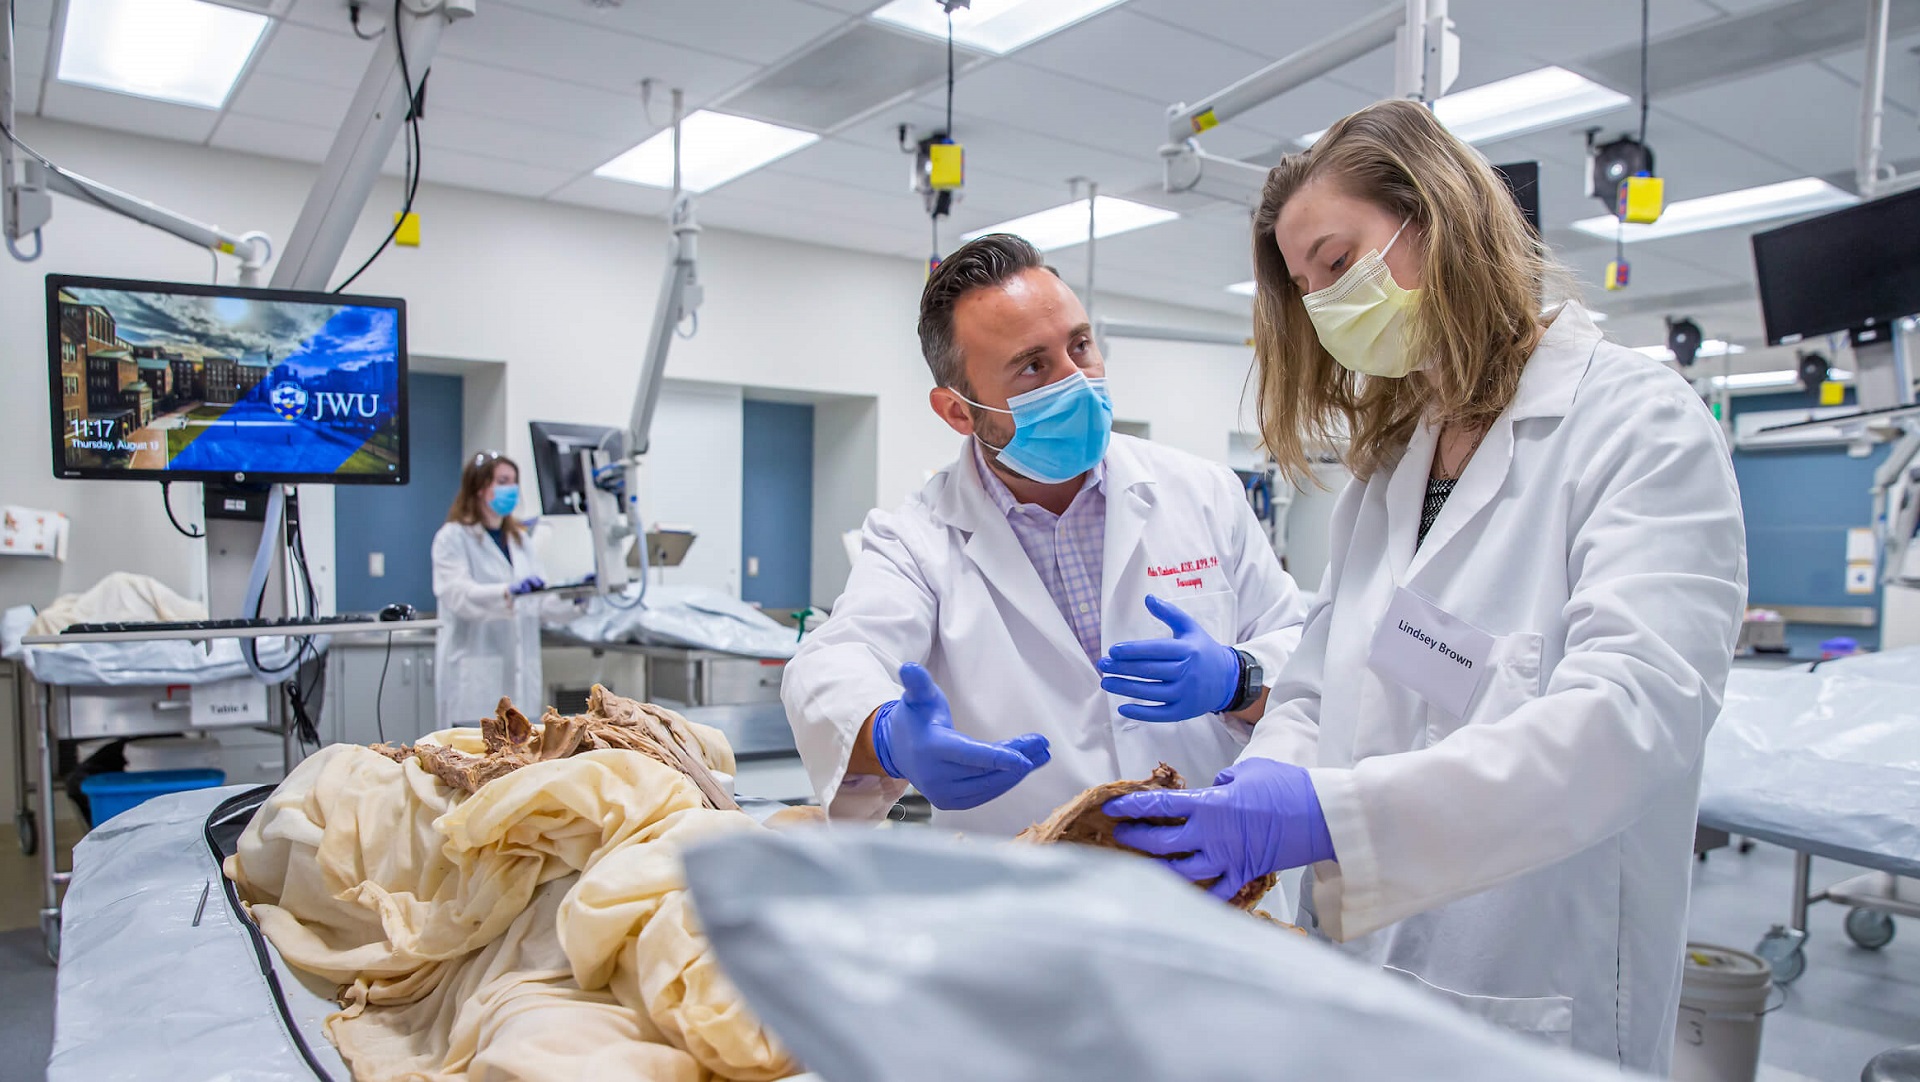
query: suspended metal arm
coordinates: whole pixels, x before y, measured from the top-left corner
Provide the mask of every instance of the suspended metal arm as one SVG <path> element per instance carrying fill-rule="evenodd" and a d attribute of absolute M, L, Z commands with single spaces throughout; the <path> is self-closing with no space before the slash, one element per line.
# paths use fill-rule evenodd
<path fill-rule="evenodd" d="M 1207 154 L 1195 137 L 1388 44 L 1396 45 L 1394 96 L 1429 102 L 1436 100 L 1450 87 L 1458 71 L 1458 38 L 1447 12 L 1448 0 L 1395 0 L 1360 21 L 1303 48 L 1193 105 L 1179 103 L 1168 109 L 1168 142 L 1160 151 L 1165 163 L 1165 185 L 1167 192 L 1194 192 L 1242 202 L 1256 194 L 1268 171 L 1266 167 Z"/>

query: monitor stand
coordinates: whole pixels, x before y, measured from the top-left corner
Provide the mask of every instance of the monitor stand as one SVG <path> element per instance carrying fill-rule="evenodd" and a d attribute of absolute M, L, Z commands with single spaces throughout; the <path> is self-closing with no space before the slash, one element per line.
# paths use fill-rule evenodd
<path fill-rule="evenodd" d="M 270 486 L 208 483 L 204 487 L 203 509 L 206 534 L 206 582 L 208 609 L 211 619 L 253 617 L 246 591 L 252 567 L 261 544 Z M 269 540 L 272 547 L 266 586 L 259 615 L 270 617 L 285 615 L 285 547 L 283 535 L 279 531 Z M 288 495 L 290 508 L 295 497 Z"/>
<path fill-rule="evenodd" d="M 1854 355 L 1856 400 L 1861 411 L 1887 409 L 1914 403 L 1913 372 L 1909 334 L 1901 329 L 1901 321 L 1895 320 L 1865 328 L 1855 328 L 1849 335 Z"/>

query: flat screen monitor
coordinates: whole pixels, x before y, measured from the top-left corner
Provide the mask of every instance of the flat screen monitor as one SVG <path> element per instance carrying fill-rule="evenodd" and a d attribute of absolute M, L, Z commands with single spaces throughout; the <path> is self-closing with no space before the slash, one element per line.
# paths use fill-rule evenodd
<path fill-rule="evenodd" d="M 408 479 L 406 304 L 401 299 L 51 275 L 46 283 L 53 473 L 60 478 L 263 483 L 406 484 Z"/>
<path fill-rule="evenodd" d="M 1920 189 L 1915 189 L 1753 235 L 1751 239 L 1764 323 L 1770 346 L 1887 323 L 1920 312 Z"/>
<path fill-rule="evenodd" d="M 536 473 L 542 496 L 542 515 L 585 514 L 588 481 L 580 467 L 578 451 L 601 449 L 613 460 L 624 456 L 624 433 L 613 427 L 551 422 L 531 422 L 530 426 Z"/>

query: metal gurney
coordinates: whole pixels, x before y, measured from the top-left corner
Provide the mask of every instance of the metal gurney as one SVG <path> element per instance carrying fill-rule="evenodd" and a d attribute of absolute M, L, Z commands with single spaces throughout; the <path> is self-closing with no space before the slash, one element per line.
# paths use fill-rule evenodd
<path fill-rule="evenodd" d="M 1827 900 L 1851 907 L 1845 926 L 1851 939 L 1870 950 L 1883 946 L 1894 937 L 1893 915 L 1920 916 L 1920 889 L 1908 877 L 1920 877 L 1920 648 L 1825 662 L 1814 670 L 1763 672 L 1736 669 L 1729 678 L 1725 708 L 1706 744 L 1699 818 L 1701 827 L 1771 842 L 1796 852 L 1789 922 L 1769 930 L 1756 950 L 1774 965 L 1776 980 L 1789 983 L 1803 972 L 1807 907 Z M 1811 860 L 1817 855 L 1870 871 L 1816 893 L 1811 886 Z"/>

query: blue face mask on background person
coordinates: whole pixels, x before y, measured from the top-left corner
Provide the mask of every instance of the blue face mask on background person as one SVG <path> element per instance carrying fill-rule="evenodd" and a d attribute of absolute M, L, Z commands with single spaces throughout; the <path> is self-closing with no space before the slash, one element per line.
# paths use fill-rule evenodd
<path fill-rule="evenodd" d="M 1079 372 L 1041 388 L 1008 399 L 1009 410 L 985 406 L 959 395 L 963 401 L 979 409 L 1012 416 L 1016 432 L 1005 447 L 995 449 L 998 461 L 1023 476 L 1042 483 L 1053 484 L 1067 482 L 1089 470 L 1103 458 L 1111 438 L 1112 404 L 1105 377 L 1090 378 Z"/>
<path fill-rule="evenodd" d="M 490 508 L 496 513 L 504 517 L 511 514 L 517 505 L 518 491 L 518 484 L 497 484 L 493 487 L 488 503 Z"/>

